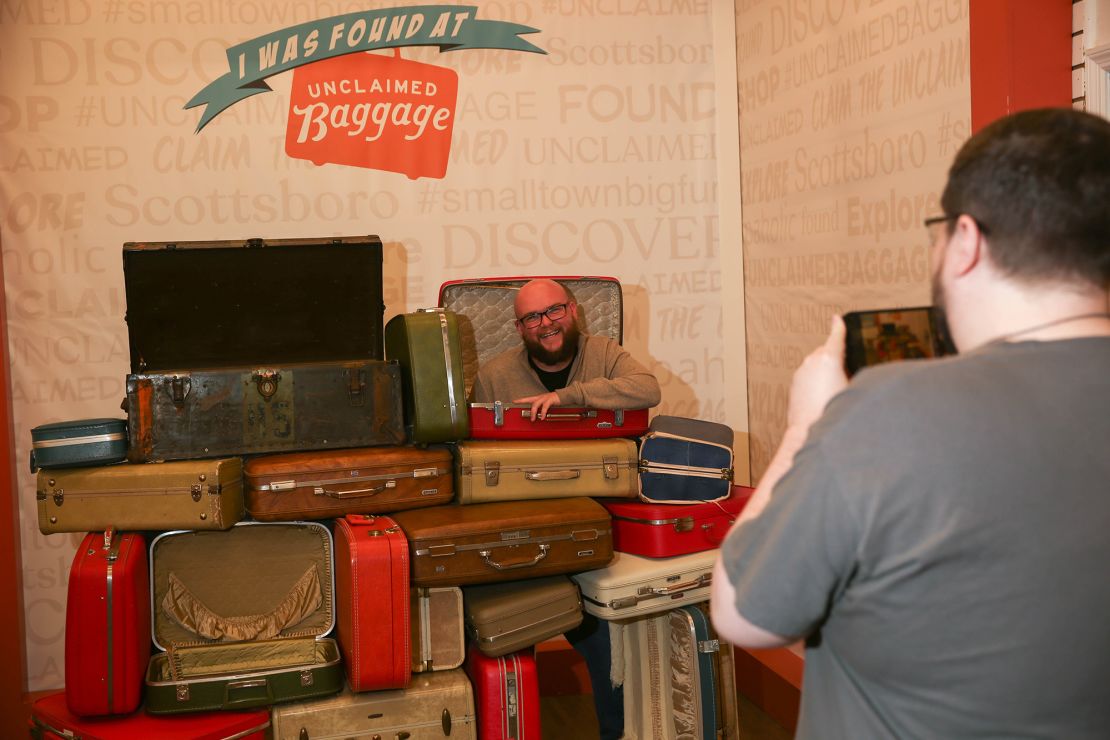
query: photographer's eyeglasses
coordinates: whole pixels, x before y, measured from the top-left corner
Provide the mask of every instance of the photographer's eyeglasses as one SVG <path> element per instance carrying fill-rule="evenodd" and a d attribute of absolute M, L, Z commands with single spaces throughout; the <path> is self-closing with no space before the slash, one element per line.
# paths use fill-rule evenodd
<path fill-rule="evenodd" d="M 553 322 L 562 318 L 567 314 L 568 303 L 562 303 L 553 305 L 542 311 L 532 312 L 525 315 L 516 320 L 525 328 L 534 328 L 540 325 L 544 315 Z"/>
<path fill-rule="evenodd" d="M 937 236 L 934 227 L 939 224 L 946 223 L 958 219 L 961 214 L 954 215 L 943 215 L 931 217 L 924 219 L 923 223 L 929 235 L 929 245 L 935 244 Z M 985 236 L 989 235 L 990 231 L 988 227 L 978 219 L 968 214 L 975 223 L 981 234 Z"/>

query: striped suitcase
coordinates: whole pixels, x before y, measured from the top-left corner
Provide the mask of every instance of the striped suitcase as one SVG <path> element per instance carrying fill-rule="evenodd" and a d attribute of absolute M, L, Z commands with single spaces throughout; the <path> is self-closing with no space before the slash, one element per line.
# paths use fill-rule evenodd
<path fill-rule="evenodd" d="M 480 740 L 540 740 L 542 736 L 538 678 L 535 661 L 531 648 L 499 657 L 487 657 L 472 644 L 468 652 L 466 671 L 474 687 Z"/>

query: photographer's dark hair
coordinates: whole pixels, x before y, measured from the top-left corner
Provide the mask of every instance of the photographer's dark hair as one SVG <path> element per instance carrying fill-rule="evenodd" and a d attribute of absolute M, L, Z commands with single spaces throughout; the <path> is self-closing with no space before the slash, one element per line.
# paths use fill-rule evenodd
<path fill-rule="evenodd" d="M 989 240 L 991 259 L 1009 277 L 1028 282 L 1060 280 L 1085 282 L 1106 288 L 1110 283 L 1110 121 L 1073 109 L 1042 109 L 1020 112 L 991 123 L 966 142 L 953 163 L 941 201 L 945 215 L 969 214 L 979 222 Z"/>

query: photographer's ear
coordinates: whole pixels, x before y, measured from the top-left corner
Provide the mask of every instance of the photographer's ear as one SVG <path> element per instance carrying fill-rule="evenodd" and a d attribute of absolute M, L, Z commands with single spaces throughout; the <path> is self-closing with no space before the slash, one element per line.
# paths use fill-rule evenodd
<path fill-rule="evenodd" d="M 974 218 L 966 214 L 961 214 L 957 219 L 952 236 L 948 241 L 945 251 L 945 259 L 949 268 L 956 277 L 964 276 L 972 271 L 981 261 L 983 254 L 983 234 Z"/>

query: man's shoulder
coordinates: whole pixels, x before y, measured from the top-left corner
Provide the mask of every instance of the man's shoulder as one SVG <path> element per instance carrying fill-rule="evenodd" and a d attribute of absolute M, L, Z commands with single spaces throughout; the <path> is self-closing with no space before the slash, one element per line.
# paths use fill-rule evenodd
<path fill-rule="evenodd" d="M 525 348 L 521 346 L 508 349 L 494 356 L 483 363 L 480 369 L 482 373 L 496 372 L 499 370 L 503 370 L 520 363 Z"/>

